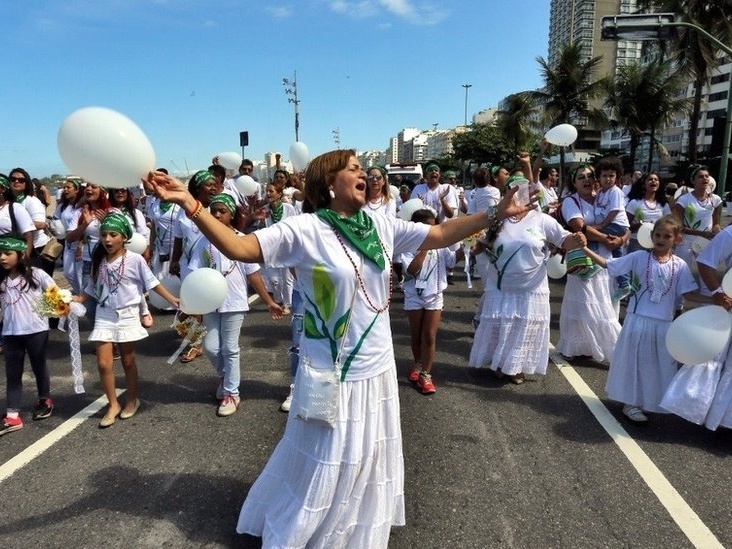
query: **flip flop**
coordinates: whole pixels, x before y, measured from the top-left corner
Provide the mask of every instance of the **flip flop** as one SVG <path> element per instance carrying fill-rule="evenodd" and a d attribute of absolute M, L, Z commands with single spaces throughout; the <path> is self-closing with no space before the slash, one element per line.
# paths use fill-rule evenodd
<path fill-rule="evenodd" d="M 183 363 L 187 363 L 191 362 L 204 353 L 196 347 L 191 347 L 186 354 L 181 357 L 180 362 Z"/>

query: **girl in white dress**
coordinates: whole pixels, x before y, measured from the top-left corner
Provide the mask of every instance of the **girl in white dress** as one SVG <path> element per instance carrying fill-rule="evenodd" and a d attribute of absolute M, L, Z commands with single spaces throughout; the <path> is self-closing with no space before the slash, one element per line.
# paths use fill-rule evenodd
<path fill-rule="evenodd" d="M 245 315 L 249 308 L 247 287 L 251 286 L 258 294 L 268 308 L 272 317 L 277 320 L 283 316 L 282 308 L 269 296 L 259 272 L 259 265 L 252 263 L 244 263 L 230 260 L 208 242 L 204 237 L 197 244 L 192 255 L 190 266 L 193 270 L 202 267 L 217 269 L 225 278 L 228 290 L 225 299 L 215 311 L 203 315 L 203 322 L 207 331 L 203 341 L 204 353 L 213 365 L 218 377 L 216 395 L 218 402 L 217 415 L 221 417 L 230 416 L 238 410 L 240 402 L 240 351 L 239 338 Z M 237 234 L 242 235 L 233 226 L 239 213 L 233 198 L 228 194 L 221 193 L 212 198 L 209 208 L 211 215 Z"/>
<path fill-rule="evenodd" d="M 290 314 L 292 305 L 292 296 L 294 280 L 293 276 L 288 268 L 265 268 L 263 275 L 269 282 L 268 286 L 272 291 L 276 302 L 282 305 L 285 314 Z M 285 182 L 281 178 L 277 178 L 266 186 L 266 196 L 269 203 L 269 210 L 265 222 L 267 227 L 297 214 L 295 207 L 283 200 L 283 195 Z"/>
<path fill-rule="evenodd" d="M 109 403 L 107 410 L 99 424 L 100 429 L 111 426 L 119 415 L 121 420 L 135 416 L 140 404 L 137 394 L 137 369 L 134 351 L 136 341 L 149 336 L 140 323 L 139 308 L 144 292 L 152 290 L 177 308 L 179 300 L 169 293 L 154 276 L 142 256 L 126 249 L 123 244 L 133 236 L 132 228 L 126 216 L 118 212 L 109 212 L 100 223 L 100 241 L 93 251 L 91 277 L 82 294 L 73 299 L 83 304 L 89 297 L 94 298 L 97 304 L 94 326 L 88 340 L 96 342 L 97 362 L 101 383 Z M 120 404 L 116 394 L 113 354 L 113 342 L 118 344 L 127 383 L 127 396 L 124 410 Z"/>
<path fill-rule="evenodd" d="M 687 264 L 673 253 L 673 246 L 681 241 L 681 224 L 672 216 L 666 216 L 655 222 L 652 233 L 653 249 L 649 251 L 639 250 L 619 258 L 606 258 L 594 253 L 587 253 L 598 264 L 607 268 L 611 276 L 630 274 L 632 289 L 624 322 L 611 361 L 606 386 L 607 397 L 623 404 L 623 414 L 634 422 L 646 422 L 648 418 L 643 412 L 668 413 L 661 405 L 661 400 L 677 370 L 677 365 L 666 348 L 666 334 L 673 319 L 676 299 L 682 296 L 692 301 L 709 301 L 695 292 L 698 287 Z"/>
<path fill-rule="evenodd" d="M 459 244 L 451 247 L 434 250 L 421 250 L 401 254 L 401 262 L 406 268 L 407 275 L 404 286 L 404 309 L 407 313 L 410 328 L 411 348 L 414 359 L 408 373 L 408 380 L 415 383 L 423 394 L 432 394 L 437 391 L 431 376 L 436 350 L 437 331 L 443 307 L 443 292 L 447 287 L 447 271 L 455 265 L 455 252 Z M 434 225 L 436 221 L 436 213 L 430 209 L 421 209 L 412 214 L 412 222 Z"/>

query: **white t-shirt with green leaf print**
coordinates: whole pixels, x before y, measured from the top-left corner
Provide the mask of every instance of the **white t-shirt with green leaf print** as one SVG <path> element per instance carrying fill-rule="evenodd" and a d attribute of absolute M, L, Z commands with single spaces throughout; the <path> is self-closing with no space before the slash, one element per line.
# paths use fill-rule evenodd
<path fill-rule="evenodd" d="M 339 350 L 344 332 L 346 337 L 341 358 L 344 373 L 342 379 L 353 381 L 376 377 L 395 365 L 388 309 L 378 314 L 375 309 L 383 308 L 390 296 L 390 268 L 380 269 L 370 260 L 366 260 L 343 238 L 341 244 L 331 226 L 321 220 L 314 214 L 304 214 L 285 219 L 267 228 L 255 232 L 261 247 L 265 265 L 275 267 L 291 267 L 295 269 L 304 302 L 303 335 L 300 345 L 300 356 L 309 358 L 315 368 L 331 369 Z M 420 248 L 429 230 L 429 226 L 386 216 L 372 216 L 373 221 L 388 258 Z M 365 293 L 357 281 L 358 272 L 365 288 Z M 350 313 L 350 326 L 346 328 Z"/>

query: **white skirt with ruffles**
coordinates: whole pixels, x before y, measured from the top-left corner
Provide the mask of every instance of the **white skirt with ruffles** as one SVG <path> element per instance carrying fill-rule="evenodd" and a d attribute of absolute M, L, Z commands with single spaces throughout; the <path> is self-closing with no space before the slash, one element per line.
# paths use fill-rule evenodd
<path fill-rule="evenodd" d="M 143 328 L 140 321 L 140 309 L 138 304 L 121 309 L 117 309 L 109 307 L 103 307 L 97 306 L 95 316 L 94 328 L 89 336 L 90 341 L 110 342 L 119 343 L 138 341 L 145 338 L 149 335 L 146 329 Z"/>
<path fill-rule="evenodd" d="M 262 547 L 317 548 L 365 547 L 372 548 L 387 548 L 391 526 L 404 525 L 404 471 L 396 368 L 390 368 L 387 372 L 366 380 L 341 383 L 339 419 L 335 427 L 303 421 L 290 414 L 285 432 L 261 474 L 250 490 L 242 507 L 236 531 L 262 537 Z"/>
<path fill-rule="evenodd" d="M 566 357 L 589 356 L 600 362 L 609 362 L 620 333 L 619 306 L 612 303 L 610 288 L 611 282 L 605 269 L 585 282 L 575 275 L 568 275 L 560 314 L 560 337 L 555 349 Z"/>
<path fill-rule="evenodd" d="M 476 331 L 469 359 L 469 366 L 478 368 L 485 367 L 511 375 L 520 373 L 531 374 L 545 374 L 549 357 L 550 315 L 549 290 L 545 289 L 533 291 L 510 292 L 496 289 L 490 289 L 485 292 L 479 326 Z"/>

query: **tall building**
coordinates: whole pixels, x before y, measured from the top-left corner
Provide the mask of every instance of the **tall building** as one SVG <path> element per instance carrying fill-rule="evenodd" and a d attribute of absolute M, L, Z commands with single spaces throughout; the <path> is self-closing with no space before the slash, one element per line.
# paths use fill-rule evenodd
<path fill-rule="evenodd" d="M 577 44 L 581 47 L 584 61 L 602 55 L 602 60 L 597 73 L 598 77 L 614 74 L 616 67 L 641 58 L 641 43 L 636 41 L 602 41 L 599 36 L 602 16 L 634 13 L 636 9 L 636 0 L 551 0 L 549 29 L 548 64 L 554 68 L 558 62 L 561 51 L 566 44 Z"/>

